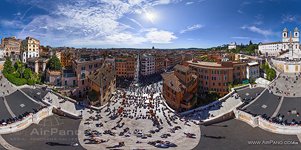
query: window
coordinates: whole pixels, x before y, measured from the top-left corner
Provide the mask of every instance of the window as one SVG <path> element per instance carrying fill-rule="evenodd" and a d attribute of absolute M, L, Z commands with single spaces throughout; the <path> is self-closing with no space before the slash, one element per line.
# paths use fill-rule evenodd
<path fill-rule="evenodd" d="M 82 73 L 81 75 L 81 79 L 85 79 L 85 73 Z"/>

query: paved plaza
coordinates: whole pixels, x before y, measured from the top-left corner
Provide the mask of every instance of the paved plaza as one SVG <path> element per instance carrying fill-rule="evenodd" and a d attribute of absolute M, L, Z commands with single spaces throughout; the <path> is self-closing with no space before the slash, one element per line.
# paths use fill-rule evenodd
<path fill-rule="evenodd" d="M 64 117 L 56 116 L 58 115 L 54 115 L 44 119 L 38 124 L 33 124 L 28 128 L 18 132 L 6 135 L 2 135 L 5 141 L 14 147 L 26 150 L 40 150 L 45 149 L 66 150 L 80 150 L 84 149 L 79 145 L 78 136 L 78 127 L 81 120 L 75 120 Z"/>
<path fill-rule="evenodd" d="M 156 147 L 165 147 L 169 144 L 171 149 L 191 149 L 198 143 L 200 132 L 199 127 L 192 122 L 181 119 L 178 117 L 164 106 L 162 97 L 160 95 L 160 83 L 156 83 L 143 88 L 133 88 L 123 91 L 117 91 L 114 97 L 109 104 L 100 111 L 95 111 L 85 110 L 83 113 L 83 119 L 80 125 L 79 130 L 85 131 L 85 135 L 79 135 L 80 142 L 84 148 L 90 149 L 109 148 L 134 149 L 156 149 Z M 152 99 L 149 93 L 153 93 L 153 97 Z M 157 140 L 162 140 L 160 145 Z M 164 145 L 163 141 L 168 141 L 171 143 L 166 142 Z M 193 136 L 190 138 L 187 136 L 189 135 Z M 94 134 L 91 136 L 91 132 Z M 151 142 L 154 142 L 152 146 Z M 121 146 L 120 143 L 124 143 Z"/>
<path fill-rule="evenodd" d="M 199 144 L 193 149 L 198 150 L 216 150 L 214 149 L 223 150 L 242 150 L 269 149 L 286 150 L 301 149 L 301 145 L 299 140 L 297 136 L 289 135 L 284 135 L 272 133 L 263 130 L 259 128 L 254 128 L 249 125 L 248 124 L 235 119 L 228 121 L 208 126 L 201 126 L 201 136 Z"/>
<path fill-rule="evenodd" d="M 299 74 L 280 74 L 278 79 L 273 83 L 269 86 L 269 88 L 274 94 L 287 97 L 301 97 L 301 91 L 300 93 L 301 85 L 301 81 L 300 79 L 301 75 Z"/>
<path fill-rule="evenodd" d="M 0 75 L 0 97 L 6 96 L 16 91 L 18 89 L 12 84 L 5 78 L 4 77 L 1 72 Z"/>
<path fill-rule="evenodd" d="M 41 100 L 44 101 L 46 103 L 55 107 L 74 116 L 80 116 L 83 108 L 83 106 L 81 106 L 76 103 L 70 101 L 58 95 L 51 92 L 50 92 L 45 95 L 45 97 Z"/>

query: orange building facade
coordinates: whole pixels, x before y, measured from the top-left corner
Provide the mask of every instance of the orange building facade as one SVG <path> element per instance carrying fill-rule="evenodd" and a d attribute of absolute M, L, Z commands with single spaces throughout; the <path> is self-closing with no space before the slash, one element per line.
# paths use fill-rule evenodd
<path fill-rule="evenodd" d="M 192 69 L 186 66 L 178 65 L 177 64 L 174 68 L 174 72 L 163 73 L 162 75 L 163 79 L 163 95 L 168 105 L 172 108 L 177 111 L 183 111 L 188 110 L 192 108 L 196 102 L 197 82 L 198 84 L 197 79 L 198 80 L 196 75 L 194 75 Z"/>
<path fill-rule="evenodd" d="M 137 58 L 134 56 L 120 56 L 116 58 L 115 59 L 116 71 L 116 75 L 117 77 L 130 78 L 134 78 L 136 70 L 137 64 Z"/>
<path fill-rule="evenodd" d="M 191 61 L 187 61 L 185 64 L 191 68 L 196 72 L 199 79 L 199 93 L 215 92 L 221 96 L 223 96 L 229 93 L 229 85 L 232 84 L 236 84 L 240 83 L 244 80 L 246 79 L 246 63 L 236 62 L 211 62 Z"/>

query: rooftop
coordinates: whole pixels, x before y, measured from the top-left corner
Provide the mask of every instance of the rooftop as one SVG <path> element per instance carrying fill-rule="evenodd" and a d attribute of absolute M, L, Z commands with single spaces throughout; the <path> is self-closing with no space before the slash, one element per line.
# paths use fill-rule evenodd
<path fill-rule="evenodd" d="M 176 65 L 174 68 L 174 69 L 184 72 L 188 72 L 189 71 L 189 67 L 187 66 L 180 65 Z"/>
<path fill-rule="evenodd" d="M 115 77 L 114 73 L 115 75 L 115 69 L 111 69 L 112 65 L 111 67 L 109 63 L 104 65 L 103 64 L 103 68 L 102 66 L 101 68 L 97 70 L 88 77 L 90 80 L 99 86 L 104 82 L 106 81 L 110 81 Z"/>
<path fill-rule="evenodd" d="M 216 62 L 212 62 L 198 61 L 194 61 L 190 60 L 192 61 L 186 61 L 190 64 L 193 64 L 198 65 L 212 67 L 222 67 L 222 65 Z"/>
<path fill-rule="evenodd" d="M 162 74 L 162 77 L 164 81 L 167 85 L 167 86 L 171 88 L 175 91 L 180 92 L 181 90 L 181 88 L 186 88 L 174 74 L 174 72 L 170 72 Z"/>

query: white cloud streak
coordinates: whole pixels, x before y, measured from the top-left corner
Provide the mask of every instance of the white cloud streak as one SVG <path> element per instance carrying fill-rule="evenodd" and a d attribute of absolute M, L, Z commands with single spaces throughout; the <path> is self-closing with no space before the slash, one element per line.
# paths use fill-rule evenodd
<path fill-rule="evenodd" d="M 194 24 L 196 25 L 189 26 L 179 32 L 182 34 L 184 34 L 184 33 L 196 30 L 203 28 L 204 26 L 200 24 Z"/>
<path fill-rule="evenodd" d="M 252 32 L 260 34 L 264 36 L 266 36 L 275 35 L 276 33 L 270 30 L 261 29 L 261 28 L 254 26 L 245 26 L 241 27 L 241 29 L 248 30 Z"/>

